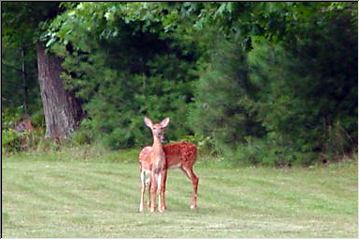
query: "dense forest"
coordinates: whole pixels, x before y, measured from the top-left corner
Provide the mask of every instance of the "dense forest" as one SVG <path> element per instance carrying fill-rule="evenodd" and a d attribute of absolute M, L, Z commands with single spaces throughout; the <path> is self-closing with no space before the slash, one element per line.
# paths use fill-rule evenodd
<path fill-rule="evenodd" d="M 197 144 L 202 153 L 212 154 L 238 164 L 260 164 L 274 166 L 306 165 L 320 162 L 339 161 L 343 156 L 357 152 L 357 119 L 358 111 L 357 64 L 358 40 L 357 3 L 345 2 L 220 2 L 107 2 L 103 3 L 85 2 L 2 2 L 2 153 L 44 149 L 55 142 L 59 147 L 63 144 L 100 144 L 111 150 L 126 148 L 138 148 L 151 143 L 151 137 L 143 122 L 145 115 L 157 121 L 169 116 L 171 121 L 166 134 L 169 141 L 190 141 Z M 24 125 L 29 118 L 32 124 Z"/>

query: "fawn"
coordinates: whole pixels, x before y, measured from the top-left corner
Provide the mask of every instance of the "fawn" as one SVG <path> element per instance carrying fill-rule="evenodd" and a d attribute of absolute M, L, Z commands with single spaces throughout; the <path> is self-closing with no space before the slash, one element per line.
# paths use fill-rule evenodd
<path fill-rule="evenodd" d="M 155 209 L 156 191 L 159 193 L 159 211 L 162 212 L 166 209 L 165 196 L 167 169 L 176 167 L 180 168 L 191 181 L 193 186 L 193 189 L 191 205 L 191 209 L 195 209 L 197 206 L 197 191 L 199 179 L 193 171 L 193 166 L 196 161 L 197 155 L 197 150 L 196 145 L 186 142 L 173 143 L 162 145 L 162 142 L 164 138 L 164 131 L 169 122 L 169 118 L 165 118 L 161 123 L 153 124 L 151 120 L 145 117 L 144 122 L 151 129 L 153 136 L 153 146 L 148 146 L 142 149 L 139 155 L 141 182 L 142 185 L 141 190 L 141 197 L 139 211 L 142 212 L 144 208 L 144 198 L 146 186 L 149 191 L 149 203 L 150 211 L 154 213 Z"/>

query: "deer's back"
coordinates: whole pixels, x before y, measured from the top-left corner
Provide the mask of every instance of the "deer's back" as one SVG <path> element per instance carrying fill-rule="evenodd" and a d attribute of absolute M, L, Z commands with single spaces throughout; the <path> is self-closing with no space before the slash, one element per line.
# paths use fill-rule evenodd
<path fill-rule="evenodd" d="M 169 167 L 180 167 L 181 165 L 186 166 L 192 166 L 196 160 L 197 152 L 197 150 L 196 145 L 188 142 L 181 142 L 177 143 L 173 143 L 164 145 L 163 148 L 165 153 L 167 165 Z"/>

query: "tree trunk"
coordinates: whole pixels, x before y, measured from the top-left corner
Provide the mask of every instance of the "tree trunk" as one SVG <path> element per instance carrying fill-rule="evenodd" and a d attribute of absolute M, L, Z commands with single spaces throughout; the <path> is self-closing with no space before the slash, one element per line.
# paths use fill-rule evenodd
<path fill-rule="evenodd" d="M 77 128 L 82 117 L 83 113 L 79 100 L 75 98 L 75 92 L 65 91 L 63 81 L 60 76 L 62 71 L 61 64 L 62 60 L 55 56 L 45 52 L 45 48 L 39 44 L 37 46 L 38 76 L 45 118 L 46 128 L 46 137 L 58 140 L 65 139 Z"/>
<path fill-rule="evenodd" d="M 21 48 L 22 65 L 21 67 L 22 75 L 23 85 L 23 89 L 24 93 L 23 100 L 24 113 L 27 114 L 28 112 L 28 86 L 26 77 L 25 64 L 25 49 L 24 44 Z"/>

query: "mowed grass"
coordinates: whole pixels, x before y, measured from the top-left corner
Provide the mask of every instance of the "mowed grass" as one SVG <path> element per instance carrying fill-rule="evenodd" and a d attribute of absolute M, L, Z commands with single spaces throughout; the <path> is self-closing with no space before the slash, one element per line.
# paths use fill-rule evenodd
<path fill-rule="evenodd" d="M 138 163 L 136 157 L 137 151 L 109 152 L 92 148 L 81 147 L 46 153 L 27 153 L 17 154 L 3 159 L 3 207 L 2 224 L 4 237 L 175 237 L 207 238 L 216 237 L 348 237 L 358 237 L 357 198 L 357 168 L 356 159 L 325 167 L 280 169 L 261 167 L 249 167 L 233 168 L 219 162 L 212 162 L 205 158 L 198 160 L 195 170 L 200 178 L 198 210 L 190 210 L 191 184 L 179 170 L 170 170 L 168 175 L 167 190 L 167 211 L 162 214 L 158 213 L 152 214 L 147 210 L 143 213 L 138 213 L 140 190 Z"/>

